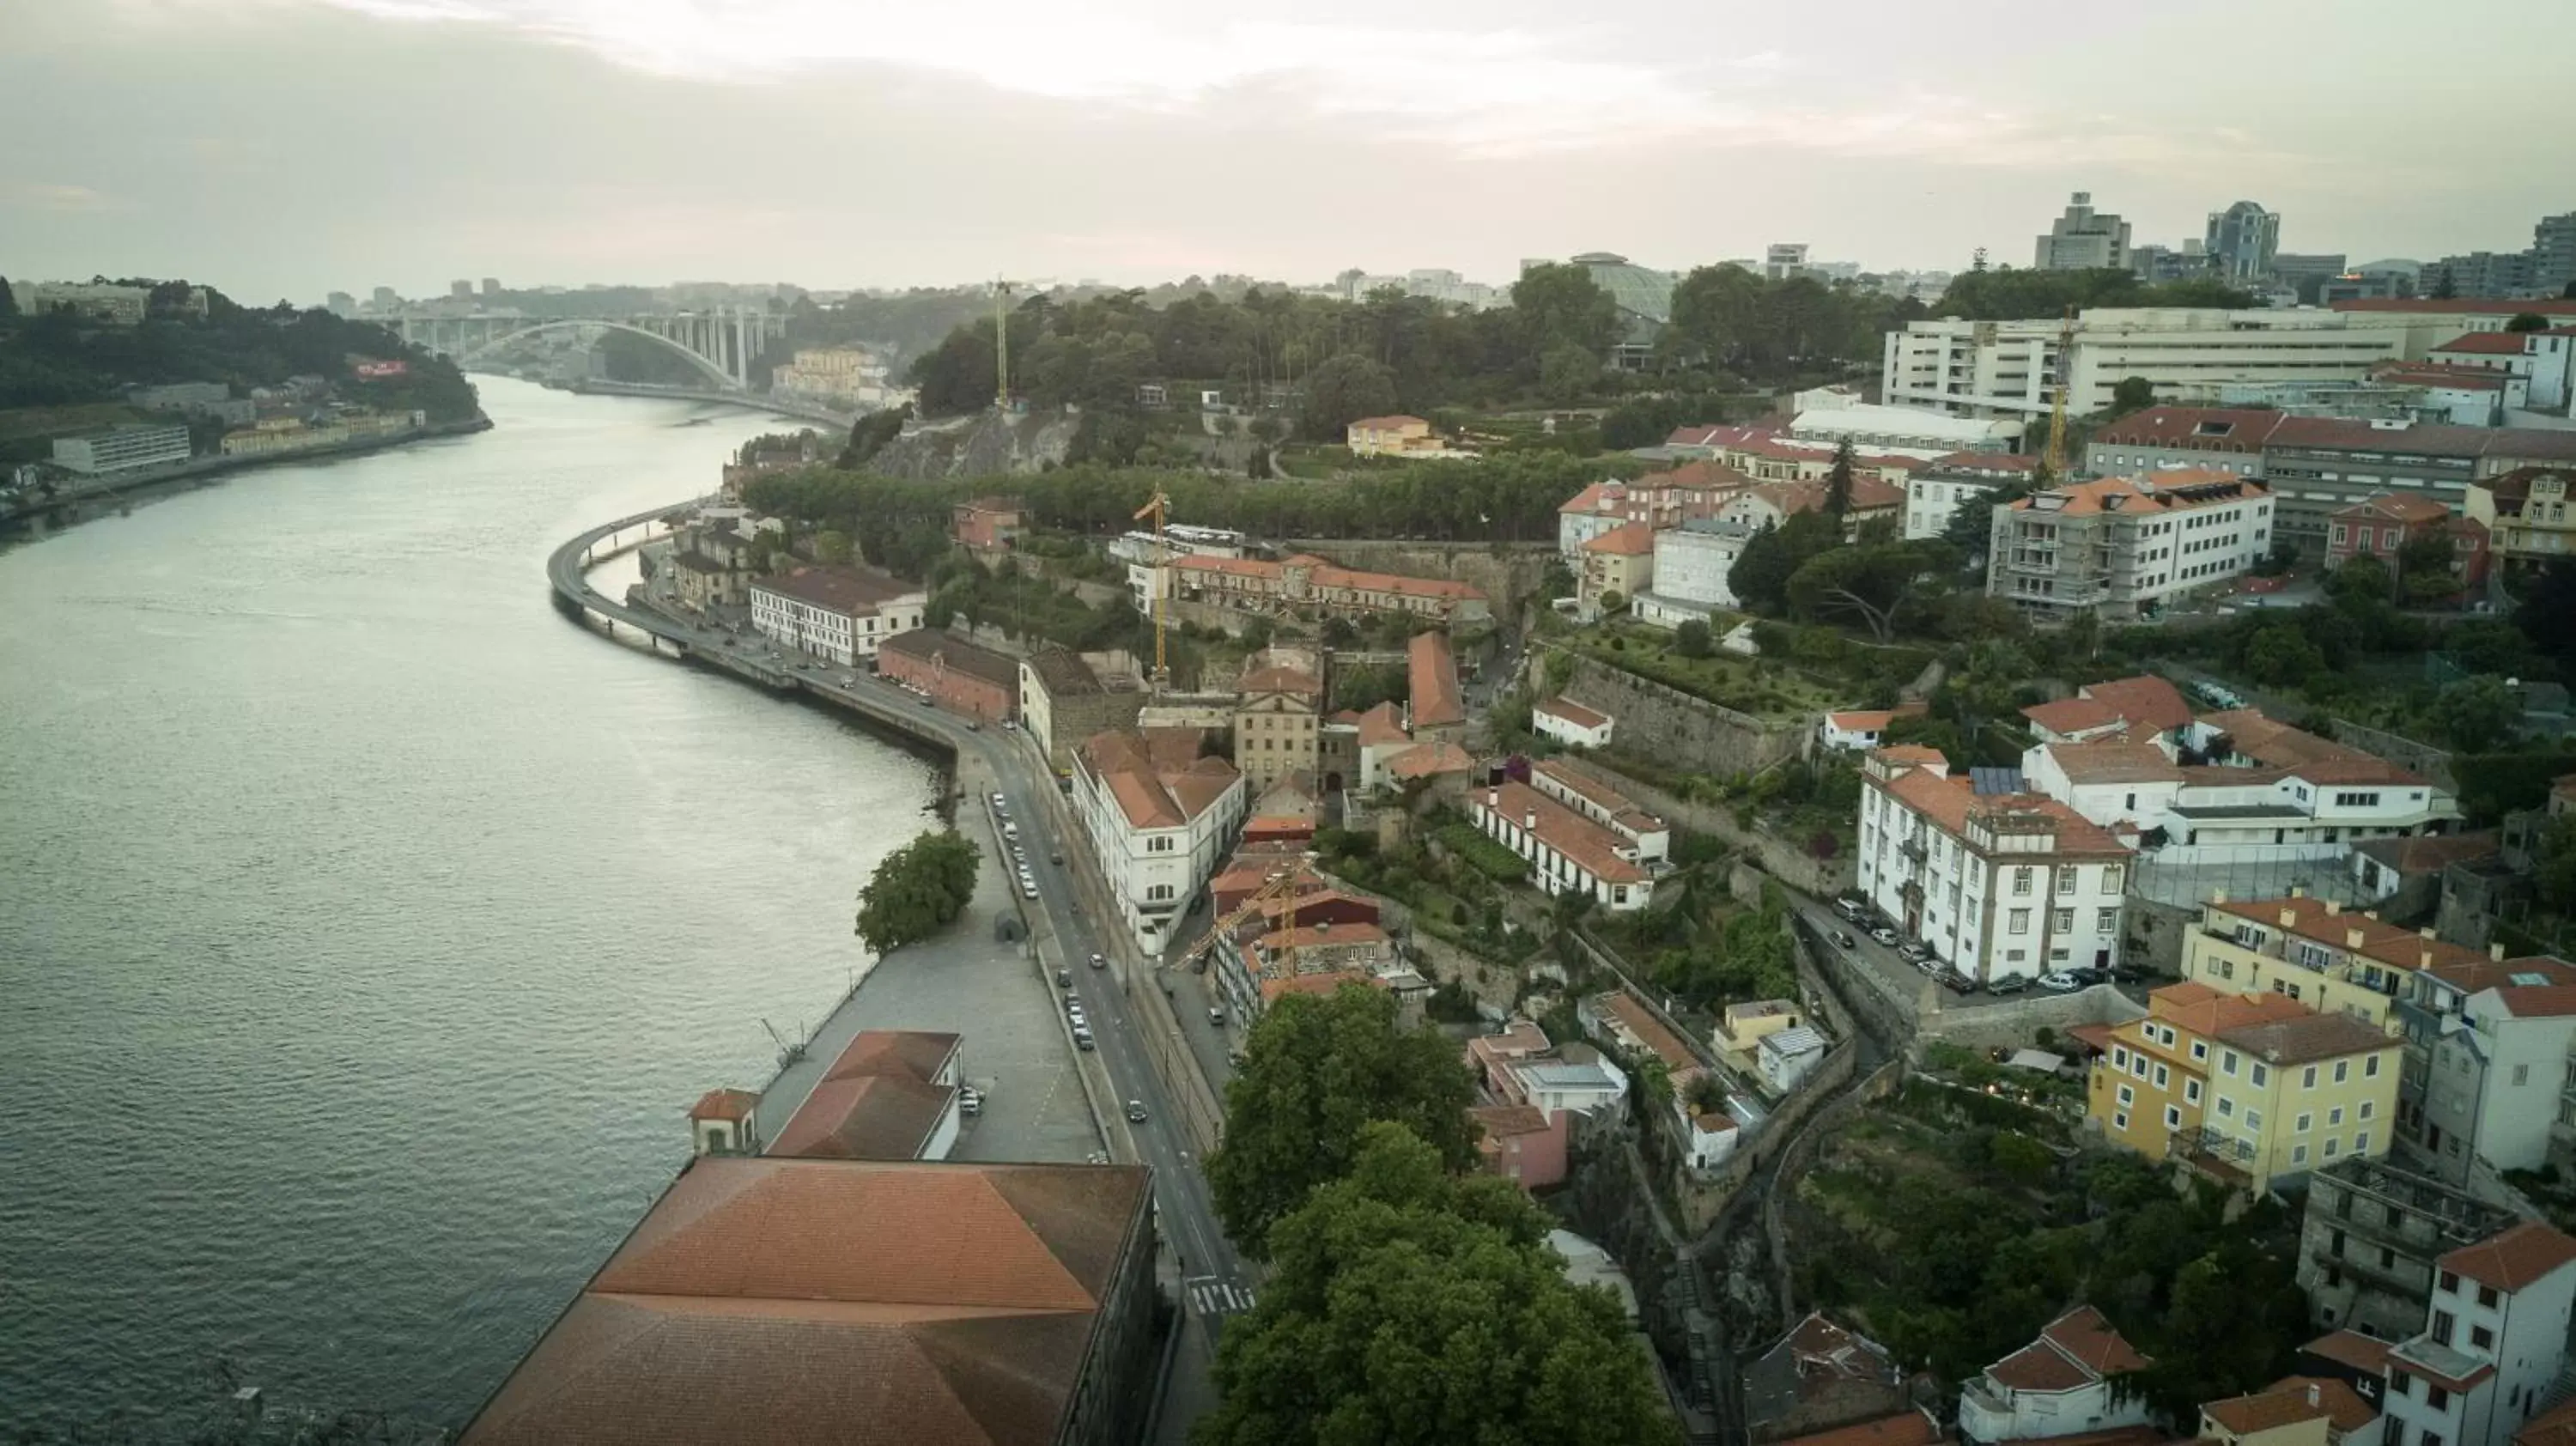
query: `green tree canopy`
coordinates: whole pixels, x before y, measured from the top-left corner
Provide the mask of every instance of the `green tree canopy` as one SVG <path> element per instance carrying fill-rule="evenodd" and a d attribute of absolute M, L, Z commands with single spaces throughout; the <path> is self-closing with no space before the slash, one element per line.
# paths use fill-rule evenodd
<path fill-rule="evenodd" d="M 1598 285 L 1587 268 L 1569 263 L 1547 263 L 1528 268 L 1511 287 L 1512 310 L 1518 319 L 1526 354 L 1538 360 L 1565 346 L 1580 349 L 1598 362 L 1617 338 L 1620 325 L 1618 308 L 1612 296 Z"/>
<path fill-rule="evenodd" d="M 1713 654 L 1712 631 L 1707 622 L 1691 618 L 1681 623 L 1676 630 L 1674 649 L 1681 656 L 1694 659 L 1705 658 Z"/>
<path fill-rule="evenodd" d="M 848 562 L 852 553 L 851 539 L 847 533 L 834 529 L 825 529 L 815 534 L 811 545 L 816 562 L 826 564 L 843 564 Z"/>
<path fill-rule="evenodd" d="M 1391 414 L 1398 404 L 1393 374 L 1384 364 L 1366 356 L 1344 354 L 1325 361 L 1305 380 L 1304 432 L 1325 442 L 1342 440 L 1349 423 L 1365 417 Z"/>
<path fill-rule="evenodd" d="M 2114 417 L 2125 416 L 2153 406 L 2157 400 L 2152 382 L 2141 376 L 2127 376 L 2115 384 L 2111 411 Z"/>
<path fill-rule="evenodd" d="M 2481 674 L 2444 688 L 2434 703 L 2434 716 L 2445 738 L 2457 750 L 2470 753 L 2489 751 L 2519 735 L 2522 729 L 2524 714 L 2522 703 L 2501 677 Z"/>
<path fill-rule="evenodd" d="M 1843 544 L 1839 521 L 1817 510 L 1793 513 L 1780 526 L 1764 529 L 1750 538 L 1729 572 L 1729 589 L 1749 608 L 1773 614 L 1784 612 L 1789 604 L 1787 588 L 1790 577 L 1815 556 Z"/>
<path fill-rule="evenodd" d="M 1851 508 L 1853 489 L 1854 449 L 1850 437 L 1845 435 L 1837 444 L 1827 476 L 1823 510 L 1838 520 L 1848 514 Z"/>
<path fill-rule="evenodd" d="M 1548 1220 L 1510 1183 L 1490 1177 L 1455 1178 L 1445 1152 L 1394 1123 L 1371 1122 L 1353 1141 L 1348 1177 L 1325 1183 L 1276 1223 L 1274 1266 L 1253 1312 L 1224 1332 L 1215 1368 L 1223 1404 L 1193 1428 L 1193 1446 L 1444 1446 L 1454 1443 L 1562 1443 L 1566 1446 L 1673 1446 L 1680 1438 L 1647 1360 L 1630 1337 L 1621 1307 L 1604 1287 L 1574 1287 L 1547 1241 Z"/>
<path fill-rule="evenodd" d="M 855 931 L 870 949 L 881 955 L 901 946 L 933 935 L 958 917 L 971 897 L 981 858 L 979 849 L 962 835 L 948 830 L 924 833 L 883 859 L 862 889 Z"/>
<path fill-rule="evenodd" d="M 2540 314 L 2531 312 L 2520 312 L 2511 317 L 2503 330 L 2510 334 L 2522 334 L 2542 331 L 2547 329 L 2549 325 L 2548 318 Z"/>
<path fill-rule="evenodd" d="M 1353 983 L 1328 996 L 1288 995 L 1269 1008 L 1244 1039 L 1244 1058 L 1226 1090 L 1228 1129 L 1224 1143 L 1205 1163 L 1216 1209 L 1237 1246 L 1257 1258 L 1267 1253 L 1272 1225 L 1301 1204 L 1318 1184 L 1347 1174 L 1359 1148 L 1362 1127 L 1372 1121 L 1396 1121 L 1430 1144 L 1447 1167 L 1463 1171 L 1475 1162 L 1475 1126 L 1464 1112 L 1474 1099 L 1473 1082 L 1453 1045 L 1435 1030 L 1400 1028 L 1392 994 Z"/>
<path fill-rule="evenodd" d="M 1577 345 L 1560 344 L 1550 348 L 1540 359 L 1540 389 L 1550 401 L 1560 405 L 1570 405 L 1583 401 L 1589 394 L 1602 375 L 1602 363 L 1599 354 Z"/>

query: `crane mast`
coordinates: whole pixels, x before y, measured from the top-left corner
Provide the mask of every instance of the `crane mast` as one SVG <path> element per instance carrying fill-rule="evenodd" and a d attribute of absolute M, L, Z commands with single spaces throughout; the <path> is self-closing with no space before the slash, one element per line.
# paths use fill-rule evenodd
<path fill-rule="evenodd" d="M 994 287 L 997 369 L 997 384 L 996 403 L 998 412 L 1007 415 L 1009 410 L 1008 375 L 1009 371 L 1009 359 L 1007 329 L 1007 300 L 1011 291 L 1011 282 L 997 277 Z"/>
<path fill-rule="evenodd" d="M 2066 458 L 2065 438 L 2068 413 L 2067 398 L 2072 376 L 2072 351 L 2076 314 L 2074 306 L 2069 305 L 2064 309 L 2059 338 L 2059 348 L 2054 371 L 2054 392 L 2050 431 L 2044 462 L 2051 485 L 2061 483 L 2065 480 Z"/>
<path fill-rule="evenodd" d="M 1158 695 L 1167 688 L 1170 677 L 1167 654 L 1166 592 L 1171 584 L 1170 574 L 1171 554 L 1166 531 L 1168 496 L 1158 488 L 1146 504 L 1134 513 L 1131 520 L 1151 519 L 1154 526 L 1156 558 L 1156 581 L 1151 591 L 1151 605 L 1155 642 L 1155 664 L 1151 680 Z"/>

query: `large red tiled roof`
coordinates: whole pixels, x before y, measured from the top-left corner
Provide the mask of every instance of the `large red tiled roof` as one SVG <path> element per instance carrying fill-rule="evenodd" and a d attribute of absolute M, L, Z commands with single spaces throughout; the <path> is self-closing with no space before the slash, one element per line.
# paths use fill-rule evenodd
<path fill-rule="evenodd" d="M 766 591 L 848 615 L 859 616 L 871 614 L 886 603 L 922 589 L 878 570 L 838 566 L 801 567 L 786 575 L 756 579 L 749 584 L 752 591 Z"/>
<path fill-rule="evenodd" d="M 2427 958 L 2437 977 L 2450 977 L 2449 967 L 2486 965 L 2491 962 L 2482 952 L 2437 940 L 2360 911 L 2346 910 L 2326 899 L 2306 896 L 2214 902 L 2209 907 L 2270 929 L 2295 935 L 2341 950 L 2351 949 L 2375 960 L 2409 969 L 2427 967 Z M 2360 943 L 2350 942 L 2357 933 Z"/>
<path fill-rule="evenodd" d="M 1646 521 L 1631 521 L 1612 528 L 1582 543 L 1583 551 L 1608 555 L 1636 556 L 1650 554 L 1653 550 L 1653 529 Z"/>
<path fill-rule="evenodd" d="M 1607 716 L 1564 697 L 1560 696 L 1544 700 L 1535 705 L 1536 711 L 1559 718 L 1577 727 L 1585 729 L 1597 729 L 1610 721 Z"/>
<path fill-rule="evenodd" d="M 2488 1239 L 2441 1256 L 2437 1264 L 2463 1278 L 2507 1292 L 2518 1291 L 2576 1260 L 2576 1239 L 2542 1222 L 2524 1221 Z"/>
<path fill-rule="evenodd" d="M 2513 1446 L 2576 1446 L 2576 1400 L 2571 1400 L 2529 1421 L 2512 1438 Z"/>
<path fill-rule="evenodd" d="M 2150 674 L 2092 683 L 2078 690 L 2082 696 L 2107 705 L 2131 724 L 2142 723 L 2160 731 L 2181 727 L 2192 721 L 2192 710 L 2178 688 L 2170 680 Z"/>
<path fill-rule="evenodd" d="M 1098 1314 L 1135 1248 L 1145 1248 L 1146 1169 L 1114 1166 L 894 1164 L 709 1156 L 690 1165 L 480 1411 L 461 1439 L 475 1446 L 696 1446 L 738 1442 L 939 1442 L 970 1446 L 1037 1446 L 1060 1439 L 1097 1330 Z"/>
<path fill-rule="evenodd" d="M 2345 1329 L 2332 1332 L 2306 1344 L 2302 1351 L 2375 1376 L 2384 1373 L 2391 1343 Z"/>
<path fill-rule="evenodd" d="M 1789 1438 L 1779 1446 L 1928 1446 L 1942 1439 L 1940 1429 L 1927 1412 L 1918 1408 L 1883 1418 L 1810 1435 Z"/>
<path fill-rule="evenodd" d="M 2382 520 L 2412 525 L 2446 520 L 2453 514 L 2442 504 L 2420 494 L 2383 492 L 2374 494 L 2330 514 L 2335 518 L 2353 520 Z"/>
<path fill-rule="evenodd" d="M 2213 469 L 2186 468 L 2161 470 L 2144 477 L 2111 477 L 2065 483 L 2034 497 L 2024 497 L 2008 505 L 2017 512 L 2039 511 L 2038 496 L 2063 498 L 2054 510 L 2057 515 L 2086 516 L 2111 511 L 2133 514 L 2175 512 L 2263 497 L 2269 490 L 2261 483 Z M 2207 497 L 2178 495 L 2188 489 L 2220 489 Z"/>
<path fill-rule="evenodd" d="M 2050 732 L 2062 735 L 2071 735 L 2117 726 L 2122 720 L 2120 714 L 2105 703 L 2083 697 L 2071 697 L 2022 708 L 2022 714 Z"/>
<path fill-rule="evenodd" d="M 1408 672 L 1412 726 L 1416 729 L 1460 724 L 1466 720 L 1456 664 L 1446 632 L 1428 631 L 1415 634 L 1408 644 Z"/>
<path fill-rule="evenodd" d="M 2093 444 L 2242 453 L 2258 452 L 2271 431 L 2287 415 L 2275 410 L 2172 406 L 2154 406 L 2104 425 L 2090 438 Z"/>
<path fill-rule="evenodd" d="M 1620 989 L 1598 997 L 1598 1007 L 1612 1017 L 1666 1065 L 1669 1074 L 1677 1080 L 1703 1070 L 1699 1060 L 1685 1042 L 1641 1004 Z"/>
<path fill-rule="evenodd" d="M 1241 778 L 1232 764 L 1218 757 L 1194 757 L 1199 737 L 1196 729 L 1123 729 L 1099 733 L 1081 745 L 1080 756 L 1115 799 L 1131 828 L 1179 828 L 1200 815 Z"/>
<path fill-rule="evenodd" d="M 2042 1330 L 2043 1337 L 2099 1375 L 2108 1376 L 2143 1370 L 2153 1362 L 2130 1346 L 2096 1307 L 2081 1305 L 2070 1310 Z"/>
<path fill-rule="evenodd" d="M 966 641 L 943 629 L 918 628 L 886 638 L 880 645 L 880 653 L 918 659 L 925 663 L 1016 691 L 1019 679 L 1019 660 Z"/>
<path fill-rule="evenodd" d="M 2474 332 L 2465 334 L 2433 348 L 2433 352 L 2475 355 L 2522 355 L 2526 348 L 2524 338 L 2520 333 L 2496 332 Z"/>
<path fill-rule="evenodd" d="M 1516 827 L 1525 827 L 1546 845 L 1608 884 L 1635 884 L 1649 880 L 1647 869 L 1619 854 L 1624 841 L 1609 830 L 1524 783 L 1512 780 L 1491 789 L 1486 805 Z"/>

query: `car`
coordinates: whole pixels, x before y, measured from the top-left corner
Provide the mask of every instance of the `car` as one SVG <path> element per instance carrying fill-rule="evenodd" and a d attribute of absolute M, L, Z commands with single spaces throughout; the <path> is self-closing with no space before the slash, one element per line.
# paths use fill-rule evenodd
<path fill-rule="evenodd" d="M 1866 911 L 1865 907 L 1857 901 L 1846 898 L 1836 900 L 1834 906 L 1837 912 L 1848 921 L 1857 922 L 1862 918 Z"/>
<path fill-rule="evenodd" d="M 1004 732 L 1017 732 L 1017 725 L 1014 719 L 1004 718 L 1001 725 Z"/>
<path fill-rule="evenodd" d="M 1126 1118 L 1133 1123 L 1141 1123 L 1146 1121 L 1148 1117 L 1147 1112 L 1141 1102 L 1136 1100 L 1129 1100 L 1126 1106 Z"/>
<path fill-rule="evenodd" d="M 1058 968 L 1055 972 L 1056 983 L 1059 988 L 1070 990 L 1072 986 L 1072 977 L 1068 969 Z"/>
<path fill-rule="evenodd" d="M 934 699 L 925 693 L 917 699 L 920 706 L 925 707 L 931 707 L 935 706 Z"/>
<path fill-rule="evenodd" d="M 1209 1021 L 1212 1026 L 1223 1027 L 1225 1023 L 1225 1016 L 1223 1010 L 1218 1007 L 1210 1006 L 1207 1013 Z"/>
<path fill-rule="evenodd" d="M 1945 967 L 1942 961 L 1928 952 L 1906 960 L 1923 973 L 1937 976 Z"/>
<path fill-rule="evenodd" d="M 969 1089 L 959 1091 L 959 1108 L 962 1115 L 972 1117 L 980 1114 L 982 1098 L 978 1092 Z"/>
<path fill-rule="evenodd" d="M 2008 975 L 1991 981 L 1987 986 L 1988 993 L 1998 996 L 2013 995 L 2028 991 L 2032 986 L 2032 979 L 2026 975 Z"/>
<path fill-rule="evenodd" d="M 1032 879 L 1025 879 L 1021 880 L 1023 897 L 1032 900 L 1039 898 L 1039 892 Z"/>
<path fill-rule="evenodd" d="M 1000 792 L 995 792 L 990 795 L 992 807 L 996 813 L 1007 816 L 1009 812 L 1007 800 L 1004 794 Z"/>
<path fill-rule="evenodd" d="M 2142 965 L 2130 964 L 2116 965 L 2111 971 L 2110 976 L 2116 983 L 2138 983 L 2147 981 L 2153 977 L 2153 971 Z"/>
<path fill-rule="evenodd" d="M 1954 968 L 1945 968 L 1936 978 L 1942 986 L 1964 995 L 1976 992 L 1980 986 L 1977 980 Z"/>
<path fill-rule="evenodd" d="M 1095 951 L 1090 954 L 1089 962 L 1092 969 L 1105 969 L 1106 963 L 1104 956 L 1100 952 Z"/>
<path fill-rule="evenodd" d="M 1051 850 L 1050 855 L 1051 863 L 1060 867 L 1064 862 L 1064 856 L 1060 850 Z"/>
<path fill-rule="evenodd" d="M 2070 970 L 2055 970 L 2041 976 L 2037 982 L 2040 988 L 2054 992 L 2073 992 L 2086 987 L 2086 981 Z"/>
<path fill-rule="evenodd" d="M 1857 947 L 1857 939 L 1847 931 L 1836 930 L 1830 936 L 1833 943 L 1839 948 L 1845 951 L 1851 951 Z"/>
<path fill-rule="evenodd" d="M 1868 934 L 1873 940 L 1884 946 L 1894 946 L 1899 942 L 1897 934 L 1891 929 L 1883 925 L 1869 929 Z"/>
<path fill-rule="evenodd" d="M 1907 940 L 1897 946 L 1898 954 L 1910 962 L 1916 962 L 1930 954 L 1928 947 L 1918 941 Z"/>
<path fill-rule="evenodd" d="M 1096 1047 L 1093 1037 L 1086 1031 L 1075 1034 L 1075 1041 L 1077 1048 L 1083 1051 L 1093 1051 Z"/>
<path fill-rule="evenodd" d="M 966 722 L 967 731 L 980 732 L 980 723 L 971 719 Z"/>
<path fill-rule="evenodd" d="M 1068 1018 L 1069 1023 L 1073 1030 L 1079 1033 L 1088 1031 L 1087 1016 L 1078 1008 L 1069 1013 Z"/>
<path fill-rule="evenodd" d="M 1011 839 L 1016 839 L 1019 832 L 1015 822 L 1005 821 L 1002 826 L 1002 831 L 1005 837 Z"/>

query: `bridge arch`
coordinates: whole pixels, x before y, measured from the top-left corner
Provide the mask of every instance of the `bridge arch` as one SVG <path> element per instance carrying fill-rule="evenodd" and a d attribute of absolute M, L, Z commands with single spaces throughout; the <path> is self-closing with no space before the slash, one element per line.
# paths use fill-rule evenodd
<path fill-rule="evenodd" d="M 623 332 L 647 339 L 686 359 L 724 391 L 742 390 L 743 384 L 719 363 L 670 338 L 626 322 L 601 319 L 558 319 L 538 322 L 460 349 L 455 356 L 460 365 L 521 338 L 548 332 L 589 327 Z"/>

